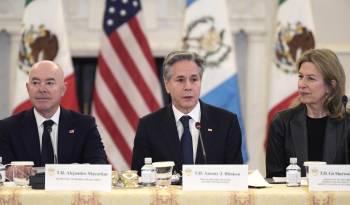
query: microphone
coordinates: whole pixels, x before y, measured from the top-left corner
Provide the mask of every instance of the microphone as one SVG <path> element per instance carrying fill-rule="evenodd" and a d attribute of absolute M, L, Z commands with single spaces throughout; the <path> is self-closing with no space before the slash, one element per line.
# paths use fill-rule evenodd
<path fill-rule="evenodd" d="M 349 153 L 348 135 L 347 118 L 347 116 L 346 107 L 348 102 L 348 98 L 345 94 L 342 98 L 342 103 L 344 107 L 345 116 L 344 119 L 344 128 L 345 132 L 344 130 L 345 140 L 345 155 L 346 153 L 345 158 L 346 164 L 349 164 L 349 155 L 348 151 Z"/>
<path fill-rule="evenodd" d="M 204 164 L 207 164 L 207 158 L 205 149 L 203 141 L 201 134 L 201 129 L 200 131 L 201 127 L 201 123 L 200 122 L 196 122 L 195 125 L 196 129 L 198 129 L 199 133 L 199 140 L 201 145 L 202 151 L 204 162 Z"/>

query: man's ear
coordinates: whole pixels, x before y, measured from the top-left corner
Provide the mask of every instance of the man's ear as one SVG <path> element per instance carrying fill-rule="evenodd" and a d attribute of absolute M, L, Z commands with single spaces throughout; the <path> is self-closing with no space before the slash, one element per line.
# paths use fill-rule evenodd
<path fill-rule="evenodd" d="M 168 95 L 169 93 L 168 86 L 168 82 L 165 78 L 164 81 L 164 83 L 165 89 L 167 93 Z"/>

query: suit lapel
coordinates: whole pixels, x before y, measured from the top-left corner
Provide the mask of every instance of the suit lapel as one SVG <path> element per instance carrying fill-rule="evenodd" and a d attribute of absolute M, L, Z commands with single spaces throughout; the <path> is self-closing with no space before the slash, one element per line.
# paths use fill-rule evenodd
<path fill-rule="evenodd" d="M 292 119 L 290 123 L 290 129 L 291 135 L 296 157 L 298 158 L 298 161 L 308 161 L 308 148 L 307 150 L 308 144 L 307 135 L 306 118 L 305 109 L 300 109 L 295 115 Z"/>
<path fill-rule="evenodd" d="M 24 142 L 25 152 L 26 153 L 30 155 L 32 155 L 27 158 L 34 159 L 35 164 L 38 165 L 41 163 L 41 156 L 39 136 L 36 121 L 34 114 L 33 107 L 32 109 L 26 112 L 24 117 L 23 119 L 22 126 L 23 128 L 21 132 L 22 141 Z"/>
<path fill-rule="evenodd" d="M 181 144 L 179 138 L 175 121 L 175 117 L 172 108 L 172 104 L 168 105 L 166 111 L 166 115 L 164 119 L 165 125 L 163 128 L 164 129 L 162 132 L 164 137 L 167 137 L 166 141 L 167 143 L 166 149 L 169 149 L 169 152 L 175 160 L 175 164 L 181 168 L 182 164 L 181 153 Z"/>
<path fill-rule="evenodd" d="M 337 142 L 340 142 L 340 139 L 342 136 L 342 126 L 337 126 L 337 123 L 335 119 L 333 119 L 329 118 L 327 122 L 325 133 L 324 144 L 323 160 L 327 162 L 327 164 L 331 164 L 335 162 L 334 161 L 336 154 L 337 146 Z"/>
<path fill-rule="evenodd" d="M 59 119 L 58 137 L 57 140 L 57 154 L 58 162 L 60 163 L 64 162 L 66 158 L 65 156 L 72 156 L 71 153 L 73 150 L 74 142 L 73 144 L 72 139 L 74 139 L 75 131 L 73 133 L 70 129 L 72 125 L 71 125 L 73 122 L 70 116 L 70 112 L 61 107 L 61 111 Z"/>

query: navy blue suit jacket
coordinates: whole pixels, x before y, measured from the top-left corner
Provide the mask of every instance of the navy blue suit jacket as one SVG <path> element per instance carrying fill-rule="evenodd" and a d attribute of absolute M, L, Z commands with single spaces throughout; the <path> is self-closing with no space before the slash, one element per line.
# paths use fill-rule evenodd
<path fill-rule="evenodd" d="M 57 154 L 58 162 L 62 164 L 75 163 L 105 164 L 108 163 L 102 142 L 96 126 L 94 118 L 89 116 L 65 109 L 61 107 L 60 117 L 59 118 Z M 3 163 L 6 164 L 12 161 L 33 161 L 35 166 L 42 166 L 39 136 L 33 108 L 0 121 L 0 154 L 3 158 Z"/>
<path fill-rule="evenodd" d="M 182 170 L 181 143 L 178 134 L 174 115 L 171 104 L 163 108 L 140 119 L 134 142 L 132 162 L 132 169 L 139 171 L 144 164 L 144 157 L 152 157 L 153 161 L 175 161 L 174 171 L 178 173 Z M 203 142 L 207 157 L 207 164 L 243 164 L 241 149 L 242 138 L 241 137 L 241 132 L 238 120 L 235 114 L 227 111 L 204 103 L 200 101 L 201 105 L 201 127 L 200 131 L 203 139 Z M 203 152 L 199 140 L 196 155 L 196 164 L 204 164 Z"/>

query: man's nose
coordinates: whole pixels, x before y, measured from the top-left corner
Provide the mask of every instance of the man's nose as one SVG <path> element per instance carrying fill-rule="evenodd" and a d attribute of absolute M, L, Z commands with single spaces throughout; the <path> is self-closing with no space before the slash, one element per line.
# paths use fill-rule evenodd
<path fill-rule="evenodd" d="M 46 92 L 47 90 L 47 85 L 46 87 L 45 83 L 41 83 L 39 86 L 39 91 L 42 92 Z"/>
<path fill-rule="evenodd" d="M 185 83 L 184 87 L 186 88 L 184 89 L 191 89 L 192 88 L 192 84 L 190 80 L 186 80 Z"/>

